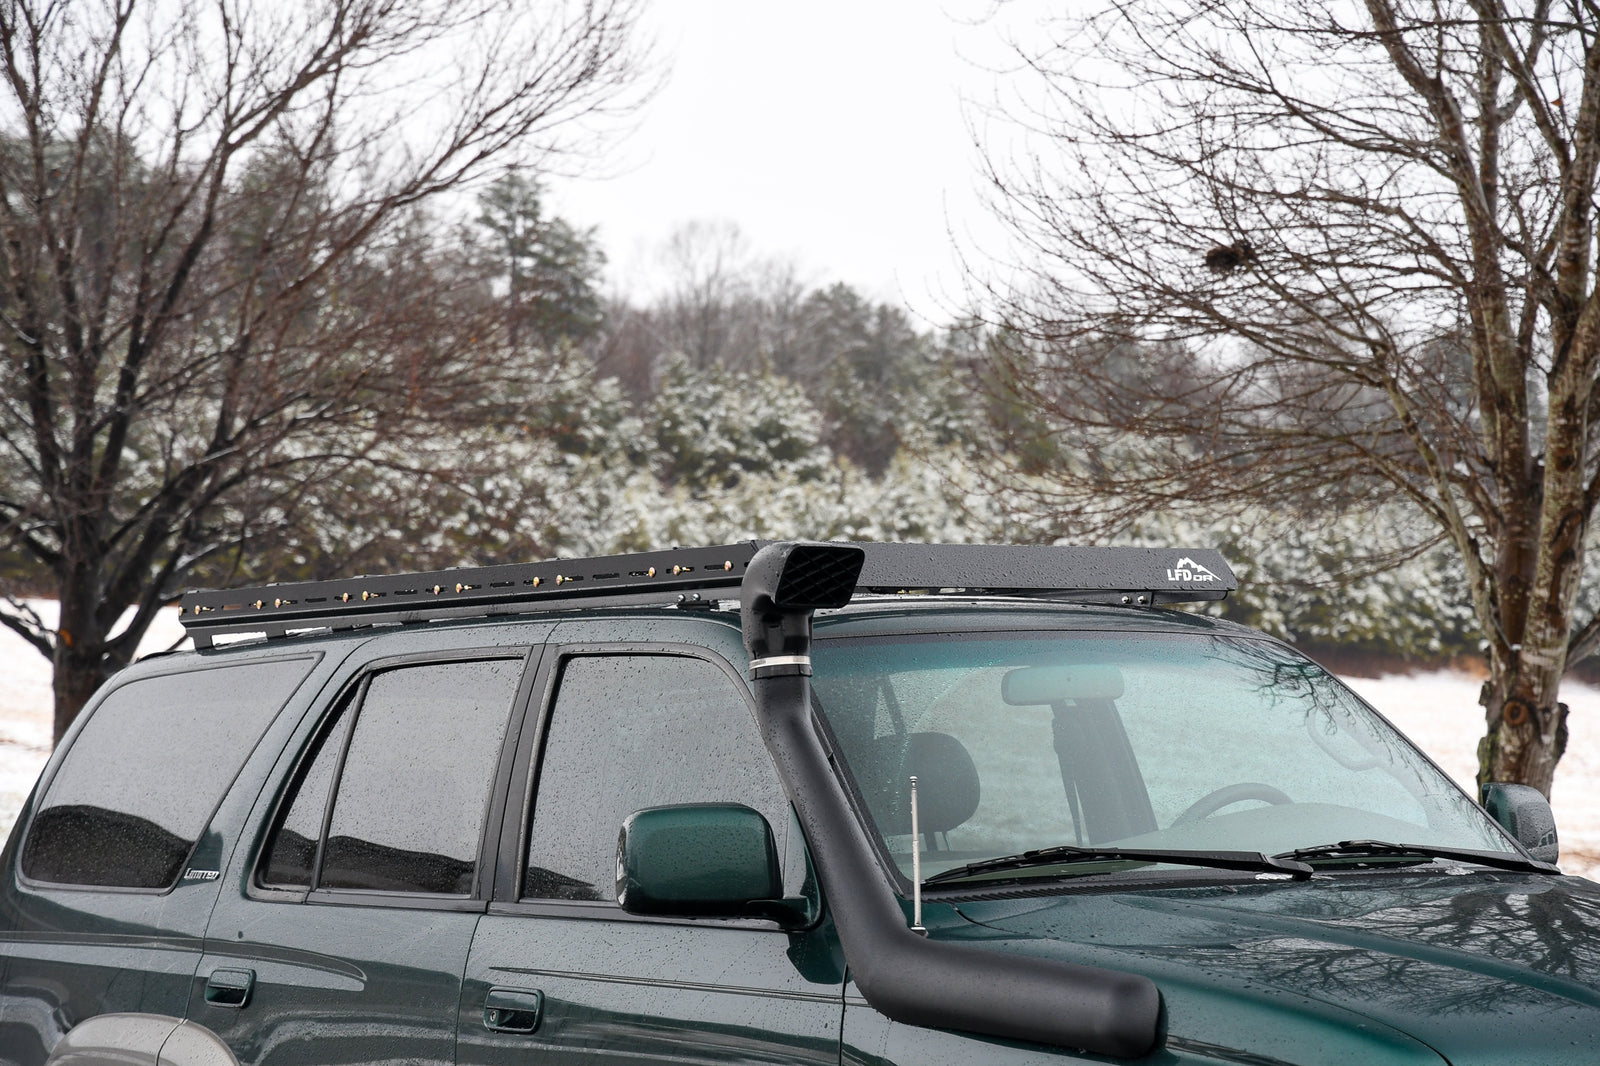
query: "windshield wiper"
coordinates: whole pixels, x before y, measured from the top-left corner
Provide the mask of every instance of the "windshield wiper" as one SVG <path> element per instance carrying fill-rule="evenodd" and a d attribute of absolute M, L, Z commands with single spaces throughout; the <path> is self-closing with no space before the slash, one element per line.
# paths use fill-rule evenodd
<path fill-rule="evenodd" d="M 932 875 L 922 882 L 927 885 L 990 872 L 1098 861 L 1127 861 L 1175 864 L 1247 871 L 1286 874 L 1297 880 L 1308 879 L 1314 871 L 1311 866 L 1292 857 L 1268 856 L 1258 852 L 1234 851 L 1194 851 L 1080 847 L 1069 845 L 1062 845 L 978 862 Z"/>
<path fill-rule="evenodd" d="M 1511 854 L 1425 845 L 1399 844 L 1374 840 L 1351 840 L 1302 848 L 1277 854 L 1276 858 L 1306 862 L 1348 859 L 1383 858 L 1445 859 L 1520 872 L 1559 873 L 1559 867 Z"/>

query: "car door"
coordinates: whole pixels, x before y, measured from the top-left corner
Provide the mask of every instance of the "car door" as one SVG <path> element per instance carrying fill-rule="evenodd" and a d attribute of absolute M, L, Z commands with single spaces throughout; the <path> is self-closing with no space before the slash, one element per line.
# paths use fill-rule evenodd
<path fill-rule="evenodd" d="M 5 868 L 16 872 L 0 889 L 0 948 L 9 960 L 0 1014 L 0 1062 L 37 1066 L 77 1024 L 104 1014 L 143 1013 L 181 1020 L 219 884 L 218 871 L 235 841 L 214 826 L 231 820 L 217 813 L 257 744 L 323 657 L 317 653 L 239 655 L 224 661 L 190 655 L 134 668 L 99 694 L 43 775 L 33 803 L 7 846 Z"/>
<path fill-rule="evenodd" d="M 601 627 L 569 622 L 557 630 L 568 641 L 545 655 L 537 729 L 525 729 L 506 820 L 495 898 L 478 926 L 464 983 L 458 1058 L 466 1066 L 591 1062 L 602 1059 L 667 1062 L 838 1063 L 844 961 L 825 919 L 803 932 L 786 932 L 765 920 L 710 921 L 648 920 L 625 914 L 615 902 L 617 836 L 624 818 L 635 810 L 677 803 L 742 803 L 762 813 L 772 827 L 785 865 L 786 894 L 810 896 L 821 912 L 800 834 L 759 736 L 743 682 L 725 659 L 700 648 L 658 640 L 633 644 L 587 642 L 586 636 L 620 636 L 616 622 Z"/>
<path fill-rule="evenodd" d="M 347 679 L 337 700 L 305 730 L 281 796 L 263 798 L 261 842 L 248 862 L 232 872 L 215 910 L 190 998 L 190 1019 L 217 1033 L 246 1066 L 358 1063 L 452 1064 L 461 976 L 475 925 L 488 897 L 484 847 L 487 826 L 499 824 L 497 808 L 515 741 L 510 728 L 534 652 L 525 647 L 418 652 L 371 662 Z"/>

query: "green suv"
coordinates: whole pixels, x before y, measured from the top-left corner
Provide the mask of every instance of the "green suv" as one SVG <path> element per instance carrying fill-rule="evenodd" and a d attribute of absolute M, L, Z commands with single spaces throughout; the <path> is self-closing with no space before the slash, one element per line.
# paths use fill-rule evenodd
<path fill-rule="evenodd" d="M 204 1066 L 318 1064 L 811 1063 L 844 1066 L 1097 1062 L 1279 1064 L 1585 1064 L 1600 1061 L 1600 885 L 1560 874 L 1550 806 L 1533 789 L 1491 784 L 1479 805 L 1341 683 L 1281 643 L 1233 624 L 1159 605 L 1224 597 L 1235 579 L 1212 551 L 777 542 L 190 594 L 182 611 L 198 651 L 143 660 L 104 686 L 52 758 L 3 853 L 0 1060 L 20 1066 Z"/>

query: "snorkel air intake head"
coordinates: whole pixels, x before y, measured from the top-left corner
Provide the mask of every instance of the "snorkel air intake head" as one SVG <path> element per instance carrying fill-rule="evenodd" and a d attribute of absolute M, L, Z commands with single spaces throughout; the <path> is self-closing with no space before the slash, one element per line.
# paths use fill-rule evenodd
<path fill-rule="evenodd" d="M 787 675 L 810 676 L 811 613 L 816 610 L 842 607 L 850 601 L 866 556 L 860 547 L 848 544 L 788 541 L 771 544 L 761 549 L 750 561 L 741 585 L 741 611 L 744 640 L 751 657 L 751 678 L 761 678 Z"/>

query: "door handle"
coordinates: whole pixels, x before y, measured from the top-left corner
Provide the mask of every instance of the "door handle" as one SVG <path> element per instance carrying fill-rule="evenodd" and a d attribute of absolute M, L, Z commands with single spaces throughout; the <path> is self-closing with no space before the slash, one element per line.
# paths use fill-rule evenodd
<path fill-rule="evenodd" d="M 214 970 L 208 978 L 204 993 L 205 1001 L 213 1005 L 232 1008 L 243 1008 L 248 1004 L 253 987 L 255 972 L 249 969 L 225 969 Z"/>
<path fill-rule="evenodd" d="M 536 990 L 495 987 L 488 991 L 484 1005 L 483 1022 L 487 1029 L 498 1032 L 526 1034 L 534 1032 L 540 1023 L 542 1011 L 542 992 Z"/>

